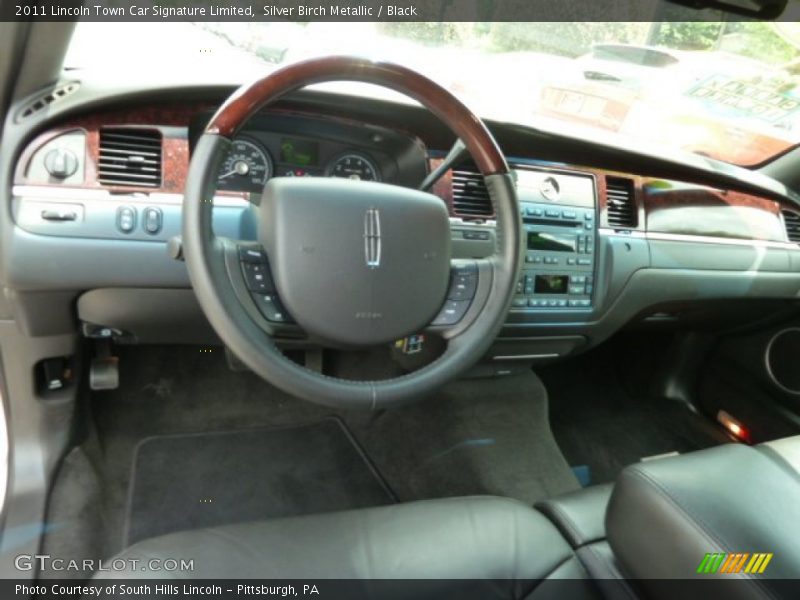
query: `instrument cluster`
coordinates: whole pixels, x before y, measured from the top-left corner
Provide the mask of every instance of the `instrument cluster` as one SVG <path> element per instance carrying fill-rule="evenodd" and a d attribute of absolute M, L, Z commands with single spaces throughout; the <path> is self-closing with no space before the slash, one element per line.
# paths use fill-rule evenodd
<path fill-rule="evenodd" d="M 253 135 L 244 134 L 234 139 L 228 154 L 221 164 L 218 176 L 218 189 L 229 191 L 260 193 L 267 181 L 273 177 L 303 177 L 308 176 L 345 178 L 355 180 L 382 181 L 381 172 L 375 159 L 364 151 L 312 139 L 269 134 Z"/>

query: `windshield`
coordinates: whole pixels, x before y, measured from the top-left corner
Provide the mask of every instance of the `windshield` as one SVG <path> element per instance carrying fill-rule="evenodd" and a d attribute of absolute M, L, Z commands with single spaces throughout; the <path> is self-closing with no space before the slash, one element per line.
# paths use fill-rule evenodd
<path fill-rule="evenodd" d="M 800 142 L 800 29 L 796 23 L 735 22 L 536 23 L 310 22 L 243 22 L 203 23 L 169 22 L 149 24 L 79 22 L 64 67 L 98 69 L 131 77 L 167 77 L 190 70 L 243 82 L 290 62 L 321 55 L 353 54 L 397 62 L 422 72 L 454 93 L 481 117 L 622 143 L 646 143 L 656 148 L 680 149 L 747 167 L 760 164 Z M 342 84 L 331 87 L 352 93 L 393 98 L 397 96 L 369 85 Z"/>

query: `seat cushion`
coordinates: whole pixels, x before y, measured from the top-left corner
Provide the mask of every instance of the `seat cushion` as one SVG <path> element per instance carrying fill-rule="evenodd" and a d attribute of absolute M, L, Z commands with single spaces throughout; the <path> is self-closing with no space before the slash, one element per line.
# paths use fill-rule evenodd
<path fill-rule="evenodd" d="M 553 574 L 573 579 L 583 573 L 569 545 L 546 518 L 528 506 L 514 500 L 492 497 L 469 497 L 425 501 L 351 511 L 247 523 L 175 533 L 143 541 L 130 547 L 117 557 L 145 561 L 154 558 L 181 558 L 195 561 L 192 573 L 128 571 L 102 572 L 98 578 L 149 578 L 153 577 L 323 579 L 438 579 L 505 580 L 505 589 L 491 589 L 486 597 L 524 597 L 532 592 L 537 582 Z"/>

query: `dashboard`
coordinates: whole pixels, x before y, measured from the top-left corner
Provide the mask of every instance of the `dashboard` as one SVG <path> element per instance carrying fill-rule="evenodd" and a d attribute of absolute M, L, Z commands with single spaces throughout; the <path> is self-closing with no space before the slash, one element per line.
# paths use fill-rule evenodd
<path fill-rule="evenodd" d="M 495 123 L 493 129 L 515 172 L 523 231 L 521 279 L 502 333 L 481 367 L 491 374 L 503 374 L 590 348 L 630 323 L 681 324 L 700 306 L 715 301 L 758 300 L 793 301 L 800 291 L 800 209 L 789 195 L 743 176 L 739 179 L 724 171 L 719 177 L 692 167 L 654 160 L 645 165 L 634 155 L 613 163 L 605 154 L 588 155 L 586 146 Z M 213 338 L 191 292 L 184 264 L 167 256 L 168 242 L 180 234 L 182 196 L 193 146 L 217 102 L 154 102 L 103 109 L 51 120 L 25 139 L 15 164 L 11 204 L 14 227 L 5 261 L 7 283 L 24 295 L 57 291 L 73 302 L 85 336 L 109 335 L 144 342 L 204 341 Z M 442 160 L 452 140 L 417 107 L 392 108 L 374 100 L 371 109 L 323 96 L 305 96 L 282 103 L 258 115 L 239 133 L 219 168 L 213 224 L 216 233 L 245 241 L 256 239 L 257 220 L 252 209 L 266 181 L 275 177 L 338 177 L 416 187 Z M 451 168 L 431 189 L 446 205 L 451 218 L 451 247 L 454 258 L 480 258 L 493 253 L 496 233 L 491 205 L 481 177 L 467 162 Z M 48 327 L 40 321 L 31 314 L 31 328 Z"/>

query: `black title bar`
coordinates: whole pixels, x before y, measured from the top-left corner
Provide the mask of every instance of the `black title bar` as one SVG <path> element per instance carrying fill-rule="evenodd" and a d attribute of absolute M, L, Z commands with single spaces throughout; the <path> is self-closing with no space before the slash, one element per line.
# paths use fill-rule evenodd
<path fill-rule="evenodd" d="M 449 22 L 590 21 L 612 22 L 687 21 L 719 20 L 721 13 L 717 10 L 692 8 L 680 0 L 363 0 L 146 0 L 1 0 L 0 5 L 0 21 L 98 21 L 102 22 L 205 21 L 411 21 Z M 795 21 L 798 17 L 796 6 L 790 6 L 779 19 Z M 729 15 L 729 19 L 736 19 L 736 15 Z"/>

